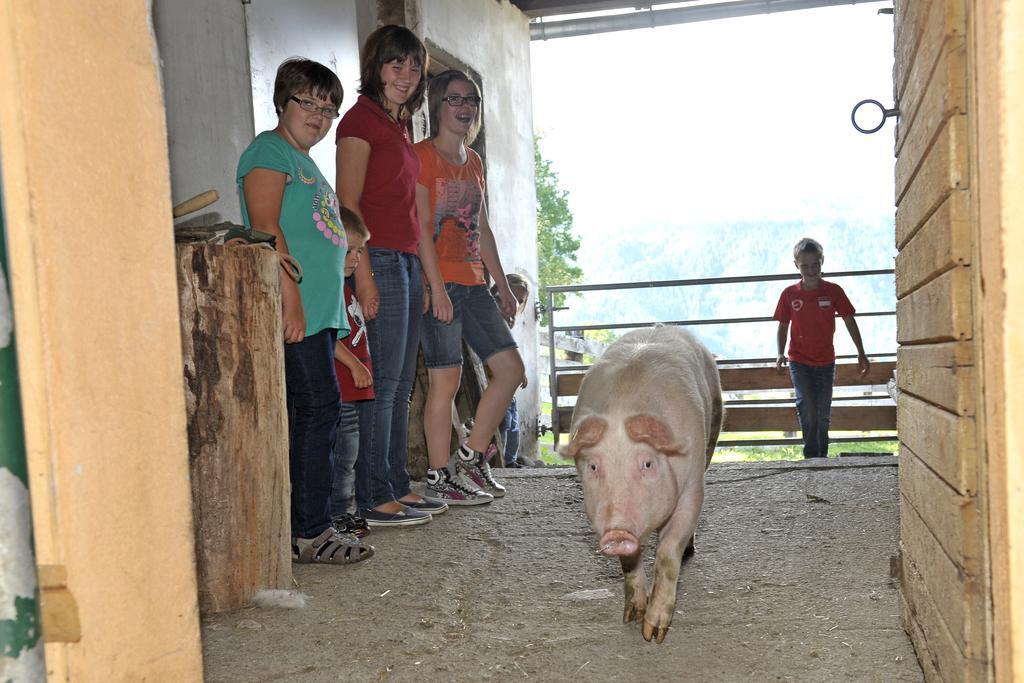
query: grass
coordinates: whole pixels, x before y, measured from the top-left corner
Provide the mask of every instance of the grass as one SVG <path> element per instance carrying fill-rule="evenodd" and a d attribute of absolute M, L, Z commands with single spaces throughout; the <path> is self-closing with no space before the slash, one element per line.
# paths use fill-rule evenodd
<path fill-rule="evenodd" d="M 784 460 L 798 461 L 803 459 L 802 446 L 798 445 L 778 446 L 761 446 L 754 445 L 748 446 L 722 448 L 716 452 L 712 462 L 751 462 Z M 848 443 L 833 443 L 829 449 L 832 457 L 842 453 L 880 453 L 895 454 L 898 447 L 897 441 L 867 441 Z"/>
<path fill-rule="evenodd" d="M 553 433 L 549 432 L 538 438 L 539 459 L 549 466 L 563 466 L 567 467 L 573 465 L 572 461 L 564 460 L 554 449 Z M 566 440 L 563 436 L 561 443 L 563 446 Z"/>

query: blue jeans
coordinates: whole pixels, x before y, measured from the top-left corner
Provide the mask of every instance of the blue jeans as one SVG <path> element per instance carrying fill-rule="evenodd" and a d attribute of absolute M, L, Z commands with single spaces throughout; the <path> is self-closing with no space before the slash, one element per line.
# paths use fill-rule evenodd
<path fill-rule="evenodd" d="M 289 437 L 289 469 L 291 485 L 291 525 L 293 537 L 313 538 L 330 526 L 330 498 L 332 481 L 331 454 L 333 449 L 340 406 L 340 393 L 334 370 L 333 355 L 337 333 L 336 329 L 327 329 L 305 338 L 301 343 L 285 344 L 284 355 Z"/>
<path fill-rule="evenodd" d="M 828 435 L 835 369 L 835 363 L 824 366 L 812 366 L 790 361 L 789 369 L 796 396 L 795 403 L 804 443 L 803 452 L 805 458 L 827 457 L 829 441 Z"/>
<path fill-rule="evenodd" d="M 358 450 L 361 456 L 355 459 L 354 473 L 355 477 L 354 488 L 357 514 L 361 514 L 375 506 L 372 503 L 371 480 L 372 464 L 369 457 L 370 449 L 370 443 L 372 439 L 375 399 L 358 401 L 355 405 L 357 413 L 359 434 Z"/>
<path fill-rule="evenodd" d="M 359 425 L 367 431 L 365 457 L 367 467 L 362 471 L 368 479 L 361 484 L 369 490 L 368 501 L 362 511 L 404 497 L 411 492 L 410 479 L 406 470 L 408 455 L 408 423 L 410 399 L 415 375 L 422 317 L 423 291 L 420 262 L 415 255 L 390 249 L 370 248 L 368 252 L 371 266 L 380 297 L 380 304 L 377 318 L 367 321 L 368 340 L 373 369 L 375 400 L 366 402 L 360 409 L 368 413 Z M 359 495 L 359 463 L 364 457 L 357 459 L 357 499 Z"/>
<path fill-rule="evenodd" d="M 360 440 L 359 415 L 357 404 L 353 402 L 342 402 L 337 427 L 337 435 L 333 455 L 333 481 L 331 495 L 331 516 L 335 518 L 350 512 L 354 496 L 355 465 L 359 452 Z"/>
<path fill-rule="evenodd" d="M 516 462 L 518 453 L 520 433 L 520 425 L 516 400 L 514 396 L 499 427 L 504 436 L 505 451 L 504 452 L 504 461 L 506 465 L 510 465 Z"/>
<path fill-rule="evenodd" d="M 492 356 L 503 351 L 517 348 L 507 323 L 502 317 L 496 301 L 485 285 L 468 286 L 455 283 L 446 283 L 445 288 L 453 306 L 453 320 L 448 324 L 438 321 L 431 310 L 424 313 L 422 338 L 425 366 L 430 369 L 461 367 L 463 362 L 463 338 L 484 364 Z"/>

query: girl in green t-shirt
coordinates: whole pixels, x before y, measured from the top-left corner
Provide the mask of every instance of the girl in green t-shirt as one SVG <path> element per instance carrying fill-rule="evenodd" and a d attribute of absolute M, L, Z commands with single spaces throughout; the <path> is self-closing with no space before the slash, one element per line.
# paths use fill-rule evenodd
<path fill-rule="evenodd" d="M 289 467 L 291 483 L 291 516 L 293 561 L 344 564 L 370 558 L 374 548 L 332 527 L 330 513 L 332 474 L 330 458 L 341 401 L 333 364 L 335 339 L 348 335 L 348 324 L 342 308 L 344 272 L 347 244 L 336 195 L 308 153 L 326 135 L 338 114 L 344 93 L 338 77 L 327 66 L 306 59 L 296 58 L 284 61 L 276 73 L 273 101 L 278 115 L 278 126 L 259 135 L 240 157 L 237 174 L 243 220 L 248 227 L 275 235 L 277 251 L 294 256 L 302 266 L 303 278 L 281 277 L 282 314 L 285 348 L 285 373 L 289 431 Z"/>

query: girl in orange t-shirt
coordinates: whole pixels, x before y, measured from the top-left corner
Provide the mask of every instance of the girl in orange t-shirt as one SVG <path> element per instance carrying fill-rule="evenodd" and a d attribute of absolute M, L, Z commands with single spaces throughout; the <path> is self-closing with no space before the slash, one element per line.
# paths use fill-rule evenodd
<path fill-rule="evenodd" d="M 504 495 L 505 489 L 494 479 L 484 454 L 518 386 L 525 385 L 524 366 L 506 321 L 514 318 L 518 305 L 509 287 L 487 219 L 483 165 L 477 153 L 468 147 L 480 128 L 480 89 L 465 73 L 451 69 L 432 79 L 427 93 L 432 137 L 415 145 L 421 168 L 416 188 L 416 200 L 421 229 L 419 256 L 430 291 L 430 307 L 424 314 L 422 344 L 430 383 L 423 415 L 428 454 L 427 495 L 453 505 L 477 505 Z M 480 400 L 469 437 L 449 458 L 452 406 L 461 378 L 463 338 L 493 374 Z M 497 284 L 497 303 L 486 285 L 485 269 Z"/>

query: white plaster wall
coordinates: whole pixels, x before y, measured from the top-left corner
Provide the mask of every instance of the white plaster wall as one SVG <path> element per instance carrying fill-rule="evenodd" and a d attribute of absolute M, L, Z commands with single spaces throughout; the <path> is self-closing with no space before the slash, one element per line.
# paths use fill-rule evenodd
<path fill-rule="evenodd" d="M 355 0 L 294 0 L 287 2 L 272 0 L 253 0 L 246 8 L 246 13 L 251 71 L 252 114 L 257 132 L 274 128 L 278 122 L 272 101 L 274 76 L 280 63 L 289 57 L 302 56 L 330 66 L 339 76 L 346 94 L 341 109 L 343 113 L 356 101 L 359 76 L 359 43 Z M 311 150 L 311 156 L 330 183 L 335 186 L 335 150 L 334 139 L 338 118 L 325 139 Z"/>
<path fill-rule="evenodd" d="M 239 156 L 253 138 L 253 119 L 244 9 L 240 0 L 153 0 L 153 19 L 159 52 L 166 112 L 170 161 L 172 200 L 175 204 L 206 190 L 216 189 L 222 198 L 204 211 L 183 219 L 207 224 L 227 220 L 240 223 L 241 218 L 235 183 L 235 170 Z"/>
<path fill-rule="evenodd" d="M 495 233 L 504 269 L 526 275 L 536 290 L 537 260 L 531 78 L 530 73 L 529 29 L 527 17 L 506 0 L 420 0 L 418 4 L 419 25 L 412 28 L 431 46 L 436 46 L 480 74 L 483 91 L 490 221 Z M 523 320 L 517 323 L 515 333 L 532 385 L 516 394 L 522 423 L 522 447 L 526 453 L 534 453 L 536 421 L 538 413 L 536 324 L 532 310 L 534 294 Z"/>
<path fill-rule="evenodd" d="M 360 18 L 366 33 L 376 15 L 376 3 L 369 0 L 253 0 L 249 5 L 235 0 L 153 0 L 153 14 L 161 60 L 170 152 L 172 196 L 175 203 L 211 188 L 219 190 L 222 199 L 201 215 L 202 222 L 241 221 L 234 175 L 238 158 L 256 133 L 277 125 L 272 100 L 273 80 L 278 64 L 288 57 L 303 56 L 325 63 L 337 72 L 345 89 L 344 111 L 356 101 L 359 74 Z M 529 37 L 528 19 L 506 0 L 419 0 L 419 24 L 413 27 L 426 41 L 468 65 L 482 77 L 490 216 L 506 271 L 525 274 L 535 288 L 537 275 Z M 514 331 L 531 379 L 537 377 L 537 345 L 531 298 L 530 307 Z M 535 381 L 517 395 L 523 424 L 523 449 L 533 449 L 538 400 Z M 327 180 L 335 184 L 334 126 L 323 141 L 311 153 Z"/>

